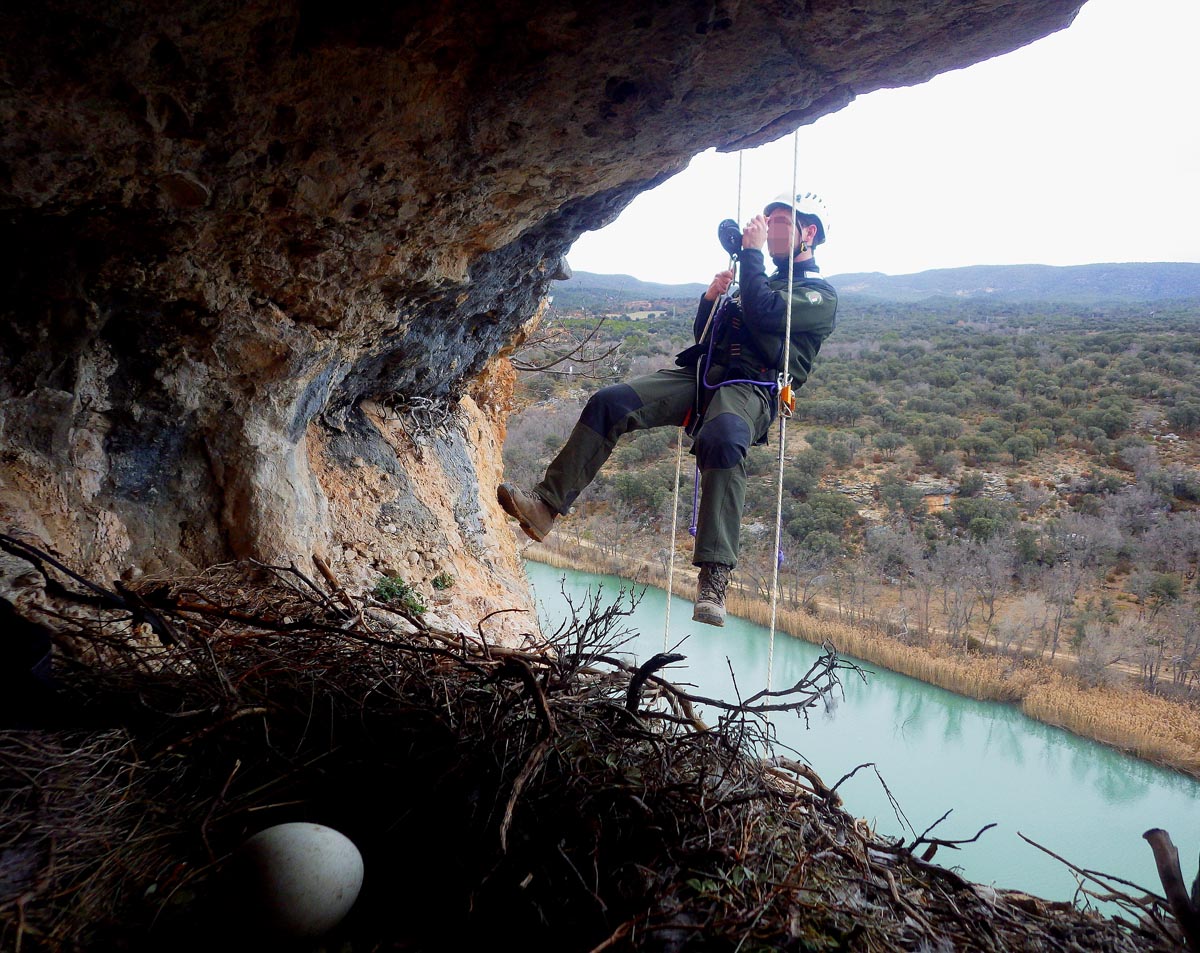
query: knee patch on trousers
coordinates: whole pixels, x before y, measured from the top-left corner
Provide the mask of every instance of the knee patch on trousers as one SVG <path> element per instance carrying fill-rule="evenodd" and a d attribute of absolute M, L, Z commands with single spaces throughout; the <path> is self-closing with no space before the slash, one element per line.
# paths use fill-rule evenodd
<path fill-rule="evenodd" d="M 744 459 L 752 439 L 750 428 L 746 421 L 736 414 L 723 413 L 704 423 L 697 437 L 695 448 L 698 463 L 701 469 L 731 469 Z"/>
<path fill-rule="evenodd" d="M 643 402 L 634 389 L 626 384 L 618 384 L 603 388 L 592 395 L 587 402 L 580 418 L 581 423 L 605 439 L 609 437 L 613 428 L 623 419 L 643 406 Z"/>

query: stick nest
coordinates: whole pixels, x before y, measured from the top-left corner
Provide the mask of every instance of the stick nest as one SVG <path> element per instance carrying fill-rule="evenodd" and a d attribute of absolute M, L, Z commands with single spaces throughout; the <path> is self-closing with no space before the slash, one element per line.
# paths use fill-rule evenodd
<path fill-rule="evenodd" d="M 452 949 L 599 950 L 1177 950 L 1177 927 L 1159 903 L 1141 898 L 1120 919 L 975 885 L 918 857 L 945 843 L 923 836 L 909 845 L 879 837 L 841 809 L 837 793 L 799 761 L 765 757 L 772 718 L 803 717 L 850 667 L 829 650 L 797 686 L 733 703 L 693 696 L 656 673 L 680 656 L 660 655 L 639 666 L 619 653 L 628 601 L 593 598 L 543 644 L 516 651 L 437 631 L 409 611 L 349 598 L 328 573 L 320 586 L 294 567 L 223 566 L 202 575 L 106 590 L 27 547 L 19 553 L 45 575 L 48 597 L 32 621 L 55 643 L 55 688 L 27 727 L 0 732 L 0 950 L 277 948 L 241 931 L 222 882 L 232 853 L 247 836 L 272 824 L 302 819 L 328 825 L 351 837 L 363 854 L 366 876 L 359 902 L 323 947 L 343 951 Z"/>

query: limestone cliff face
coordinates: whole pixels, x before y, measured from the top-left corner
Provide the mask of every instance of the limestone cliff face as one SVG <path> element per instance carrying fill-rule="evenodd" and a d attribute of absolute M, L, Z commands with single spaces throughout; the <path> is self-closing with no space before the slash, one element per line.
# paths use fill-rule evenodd
<path fill-rule="evenodd" d="M 476 615 L 526 602 L 512 544 L 493 501 L 507 384 L 496 356 L 531 317 L 574 238 L 611 220 L 633 196 L 676 172 L 706 147 L 740 148 L 774 139 L 876 87 L 913 83 L 1021 45 L 1069 23 L 1081 0 L 913 0 L 860 3 L 631 0 L 575 5 L 527 0 L 424 4 L 307 0 L 110 0 L 11 0 L 0 14 L 0 234 L 8 251 L 0 268 L 0 525 L 35 533 L 75 565 L 100 574 L 194 566 L 245 556 L 284 562 L 320 553 L 353 581 L 393 569 L 420 583 L 441 570 L 457 575 Z"/>

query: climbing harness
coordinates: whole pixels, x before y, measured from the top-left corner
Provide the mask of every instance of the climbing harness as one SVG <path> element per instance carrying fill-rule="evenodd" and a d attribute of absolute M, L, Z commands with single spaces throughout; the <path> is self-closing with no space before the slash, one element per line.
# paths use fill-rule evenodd
<path fill-rule="evenodd" d="M 697 412 L 692 423 L 693 431 L 697 431 L 702 422 L 705 404 L 703 391 L 716 391 L 722 387 L 738 384 L 746 384 L 768 388 L 778 402 L 779 412 L 789 416 L 794 408 L 794 398 L 789 383 L 782 372 L 773 379 L 730 378 L 710 385 L 707 379 L 712 367 L 712 359 L 716 338 L 722 322 L 722 312 L 735 307 L 734 296 L 727 291 L 715 301 L 709 318 L 701 335 L 701 343 L 707 336 L 708 346 L 703 360 L 697 362 L 697 393 L 694 403 Z M 689 526 L 689 534 L 695 538 L 698 531 L 698 511 L 700 480 L 700 473 L 698 464 L 695 470 L 691 522 Z M 789 348 L 785 341 L 782 351 L 782 358 L 786 364 Z M 740 231 L 737 239 L 740 246 Z M 736 286 L 731 283 L 731 289 Z"/>

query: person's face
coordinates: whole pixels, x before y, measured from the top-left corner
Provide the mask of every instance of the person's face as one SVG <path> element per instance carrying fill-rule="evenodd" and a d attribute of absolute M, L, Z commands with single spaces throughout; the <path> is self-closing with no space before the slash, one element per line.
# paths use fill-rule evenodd
<path fill-rule="evenodd" d="M 767 244 L 771 257 L 787 257 L 792 249 L 799 252 L 802 242 L 806 240 L 804 232 L 809 230 L 802 230 L 795 225 L 795 219 L 792 210 L 782 207 L 773 208 L 767 218 Z M 811 230 L 815 236 L 815 226 L 811 226 Z"/>

